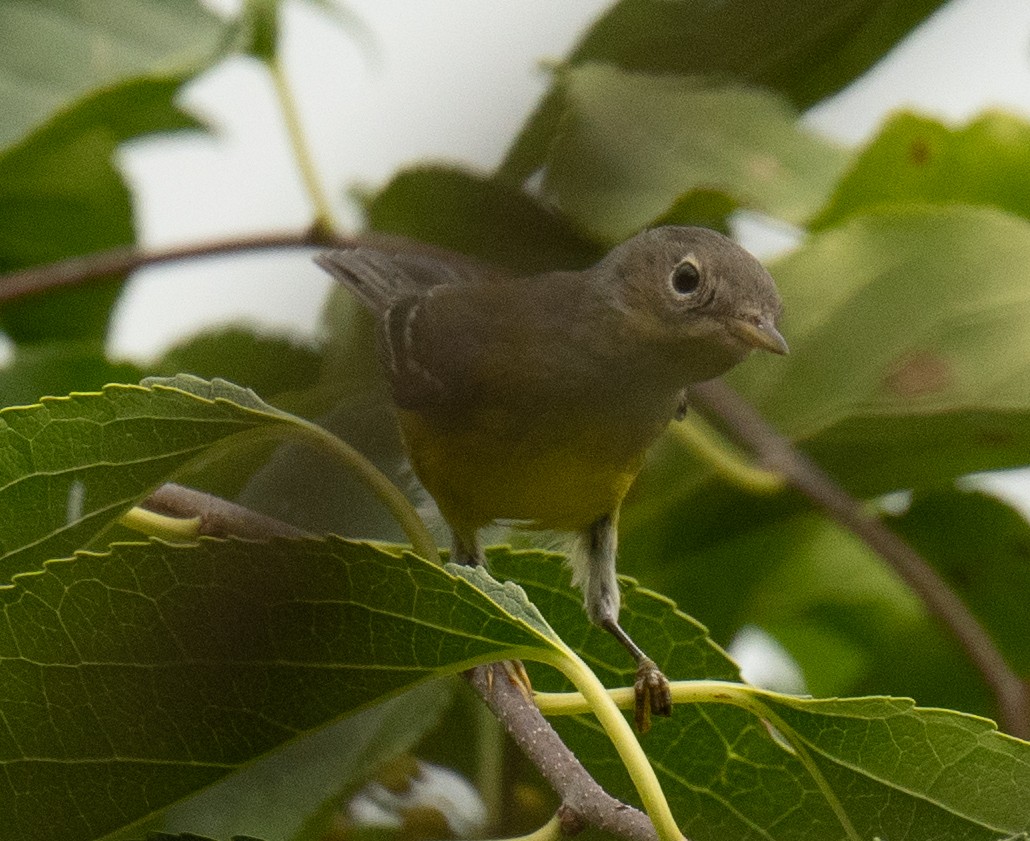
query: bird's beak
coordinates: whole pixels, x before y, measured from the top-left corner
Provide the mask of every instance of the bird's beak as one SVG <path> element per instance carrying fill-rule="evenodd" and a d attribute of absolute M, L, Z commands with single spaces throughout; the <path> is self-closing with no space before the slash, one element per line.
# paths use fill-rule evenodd
<path fill-rule="evenodd" d="M 787 343 L 771 320 L 764 316 L 754 318 L 731 318 L 728 323 L 729 329 L 739 338 L 753 347 L 766 350 L 781 355 L 786 355 L 789 351 Z"/>

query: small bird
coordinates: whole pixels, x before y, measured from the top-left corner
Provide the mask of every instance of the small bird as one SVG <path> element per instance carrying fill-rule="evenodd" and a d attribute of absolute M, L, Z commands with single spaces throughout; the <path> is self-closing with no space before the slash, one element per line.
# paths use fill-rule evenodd
<path fill-rule="evenodd" d="M 616 575 L 617 524 L 620 506 L 650 447 L 671 420 L 686 410 L 685 387 L 723 374 L 757 348 L 786 355 L 788 348 L 776 325 L 782 305 L 773 280 L 757 260 L 729 238 L 703 227 L 665 226 L 645 231 L 618 246 L 592 268 L 513 278 L 427 256 L 361 247 L 318 254 L 315 261 L 352 291 L 377 320 L 378 351 L 397 407 L 400 431 L 416 475 L 437 504 L 453 535 L 453 560 L 474 566 L 486 562 L 478 532 L 490 523 L 505 522 L 532 529 L 575 532 L 579 538 L 573 557 L 574 582 L 582 589 L 589 620 L 611 633 L 636 659 L 636 723 L 646 730 L 652 714 L 671 714 L 669 680 L 618 623 L 620 596 Z"/>

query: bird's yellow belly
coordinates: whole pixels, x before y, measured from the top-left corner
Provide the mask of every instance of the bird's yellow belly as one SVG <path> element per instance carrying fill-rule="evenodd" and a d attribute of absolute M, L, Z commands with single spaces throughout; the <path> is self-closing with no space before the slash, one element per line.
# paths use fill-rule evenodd
<path fill-rule="evenodd" d="M 447 522 L 461 530 L 474 530 L 498 520 L 518 521 L 529 528 L 581 531 L 602 515 L 615 512 L 640 469 L 647 447 L 665 425 L 664 419 L 628 424 L 596 423 L 596 417 L 581 423 L 568 423 L 552 417 L 527 424 L 525 416 L 518 425 L 502 414 L 480 409 L 476 416 L 454 423 L 407 410 L 399 413 L 400 425 L 416 474 L 437 503 Z"/>

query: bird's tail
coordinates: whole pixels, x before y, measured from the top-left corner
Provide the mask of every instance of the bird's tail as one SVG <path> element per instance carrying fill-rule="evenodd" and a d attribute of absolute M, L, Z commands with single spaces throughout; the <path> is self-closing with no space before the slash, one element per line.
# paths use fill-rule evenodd
<path fill-rule="evenodd" d="M 324 252 L 315 256 L 315 262 L 351 290 L 368 309 L 381 317 L 392 305 L 407 297 L 421 295 L 434 286 L 469 282 L 473 276 L 456 266 L 430 256 L 417 254 L 388 254 L 372 248 L 357 248 Z"/>
<path fill-rule="evenodd" d="M 373 313 L 382 315 L 395 301 L 409 293 L 411 283 L 405 271 L 388 255 L 374 249 L 360 247 L 354 249 L 327 251 L 314 256 L 314 261 L 345 286 Z"/>

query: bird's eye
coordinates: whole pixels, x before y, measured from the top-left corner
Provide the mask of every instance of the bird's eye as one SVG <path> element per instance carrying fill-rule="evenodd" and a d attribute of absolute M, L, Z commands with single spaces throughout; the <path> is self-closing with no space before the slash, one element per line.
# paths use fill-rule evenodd
<path fill-rule="evenodd" d="M 669 281 L 672 288 L 677 294 L 688 295 L 696 291 L 700 283 L 700 272 L 696 264 L 689 260 L 682 260 L 672 271 Z"/>

